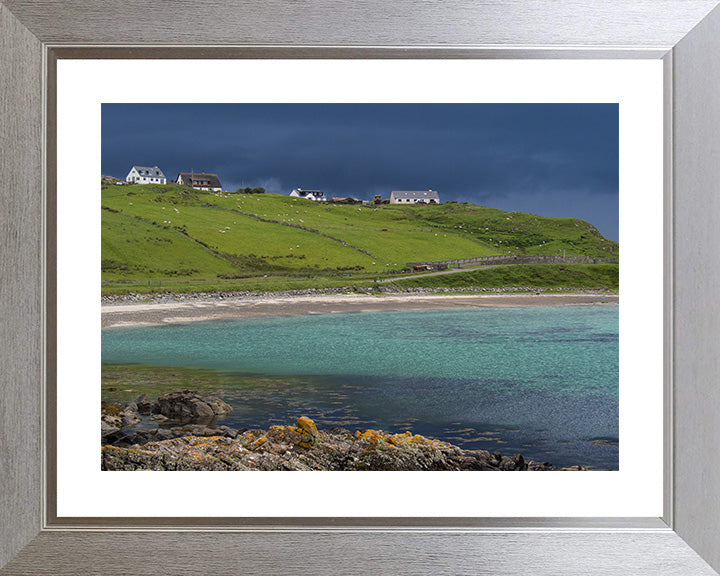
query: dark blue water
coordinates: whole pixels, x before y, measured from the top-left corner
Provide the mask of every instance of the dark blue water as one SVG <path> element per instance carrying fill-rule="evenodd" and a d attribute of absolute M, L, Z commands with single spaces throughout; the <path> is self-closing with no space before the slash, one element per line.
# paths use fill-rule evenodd
<path fill-rule="evenodd" d="M 245 377 L 242 384 L 225 391 L 225 397 L 236 409 L 223 423 L 238 427 L 263 427 L 278 423 L 288 424 L 302 414 L 312 417 L 323 427 L 338 425 L 351 429 L 372 427 L 394 432 L 409 430 L 469 448 L 484 448 L 564 466 L 580 464 L 596 469 L 618 469 L 618 307 L 611 305 L 556 306 L 285 316 L 104 330 L 102 341 L 103 363 L 205 368 Z M 258 387 L 247 386 L 247 374 L 258 375 Z"/>

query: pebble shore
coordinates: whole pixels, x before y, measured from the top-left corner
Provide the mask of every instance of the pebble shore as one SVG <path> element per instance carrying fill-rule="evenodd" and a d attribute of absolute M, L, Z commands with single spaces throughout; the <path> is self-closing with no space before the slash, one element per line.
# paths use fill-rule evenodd
<path fill-rule="evenodd" d="M 530 287 L 507 287 L 497 288 L 473 287 L 460 289 L 440 287 L 436 288 L 418 287 L 401 289 L 390 286 L 378 286 L 371 289 L 365 289 L 359 288 L 353 289 L 346 287 L 338 288 L 302 289 L 277 292 L 239 291 L 213 292 L 194 292 L 131 293 L 120 295 L 104 295 L 101 300 L 102 304 L 143 303 L 155 302 L 159 303 L 220 301 L 230 299 L 243 299 L 254 300 L 319 296 L 334 295 L 394 295 L 475 294 L 506 294 L 510 295 L 525 294 L 556 294 L 614 295 L 614 293 L 601 290 L 582 290 L 563 288 L 546 289 Z"/>

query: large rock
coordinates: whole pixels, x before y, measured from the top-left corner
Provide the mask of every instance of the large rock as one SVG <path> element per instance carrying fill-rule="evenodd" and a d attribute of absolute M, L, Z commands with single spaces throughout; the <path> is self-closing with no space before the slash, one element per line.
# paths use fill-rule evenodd
<path fill-rule="evenodd" d="M 146 415 L 151 413 L 153 408 L 154 403 L 150 399 L 147 395 L 143 394 L 137 398 L 136 403 L 137 407 L 137 411 L 141 414 L 145 414 Z"/>
<path fill-rule="evenodd" d="M 123 407 L 117 404 L 106 402 L 101 402 L 101 421 L 111 426 L 119 428 L 124 428 L 132 426 L 140 422 L 142 420 L 138 415 L 138 406 L 134 403 L 130 403 Z"/>
<path fill-rule="evenodd" d="M 101 416 L 101 424 L 104 426 L 108 426 L 113 427 L 118 429 L 122 428 L 122 417 L 116 416 L 106 414 Z"/>
<path fill-rule="evenodd" d="M 183 436 L 194 436 L 198 437 L 219 436 L 236 437 L 237 431 L 224 426 L 211 425 L 219 417 L 232 411 L 231 406 L 216 397 L 200 395 L 193 391 L 186 390 L 181 392 L 173 392 L 160 397 L 157 402 L 152 402 L 144 393 L 135 402 L 131 402 L 124 406 L 107 402 L 101 403 L 101 437 L 102 445 L 112 445 L 124 447 L 162 441 Z M 141 414 L 145 414 L 148 419 L 160 422 L 167 422 L 172 425 L 183 424 L 183 427 L 140 429 L 136 426 L 142 422 Z"/>
<path fill-rule="evenodd" d="M 121 434 L 115 434 L 108 428 L 107 439 L 103 436 L 103 445 L 111 444 L 118 447 L 125 447 L 137 445 L 144 445 L 153 442 L 159 442 L 175 438 L 190 436 L 197 438 L 206 437 L 222 437 L 235 438 L 238 434 L 237 430 L 224 426 L 217 426 L 197 424 L 189 424 L 184 426 L 171 428 L 158 428 L 134 430 L 128 430 Z M 103 432 L 107 429 L 103 427 Z"/>
<path fill-rule="evenodd" d="M 220 416 L 224 416 L 232 412 L 232 407 L 217 397 L 200 395 L 195 391 L 185 390 L 177 392 L 173 392 L 160 396 L 157 401 L 157 410 L 164 416 L 172 420 L 209 422 Z"/>
<path fill-rule="evenodd" d="M 103 420 L 101 422 L 101 437 L 104 443 L 106 442 L 106 438 L 110 436 L 114 435 L 120 431 L 120 428 L 112 425 Z"/>
<path fill-rule="evenodd" d="M 141 422 L 141 418 L 138 416 L 137 412 L 130 409 L 131 408 L 127 408 L 121 413 L 122 421 L 122 427 L 125 428 L 133 426 Z"/>

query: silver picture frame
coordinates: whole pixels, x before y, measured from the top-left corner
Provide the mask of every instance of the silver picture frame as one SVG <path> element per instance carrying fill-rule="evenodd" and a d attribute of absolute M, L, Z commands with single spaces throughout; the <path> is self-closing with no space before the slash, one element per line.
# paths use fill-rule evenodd
<path fill-rule="evenodd" d="M 715 334 L 720 323 L 720 269 L 714 257 L 720 238 L 715 215 L 720 213 L 720 0 L 570 0 L 477 0 L 317 1 L 298 2 L 237 0 L 174 1 L 108 0 L 0 0 L 0 458 L 0 574 L 413 574 L 494 574 L 713 575 L 720 567 L 720 340 Z M 62 58 L 625 58 L 663 59 L 665 75 L 664 274 L 665 308 L 665 437 L 664 512 L 662 518 L 453 518 L 67 519 L 55 514 L 54 471 L 54 314 L 55 64 Z"/>

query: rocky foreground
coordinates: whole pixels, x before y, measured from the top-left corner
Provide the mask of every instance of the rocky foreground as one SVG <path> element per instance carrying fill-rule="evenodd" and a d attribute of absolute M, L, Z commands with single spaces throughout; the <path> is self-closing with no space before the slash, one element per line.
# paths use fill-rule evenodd
<path fill-rule="evenodd" d="M 124 407 L 104 404 L 103 424 L 102 470 L 312 470 L 335 471 L 365 470 L 406 471 L 437 470 L 482 470 L 497 471 L 558 470 L 548 463 L 526 462 L 520 453 L 510 457 L 482 450 L 465 450 L 451 444 L 407 432 L 400 434 L 388 434 L 378 430 L 350 431 L 339 427 L 319 431 L 313 421 L 306 417 L 300 417 L 295 425 L 273 426 L 268 430 L 240 430 L 209 424 L 187 423 L 180 426 L 142 430 L 110 426 L 107 421 L 113 417 L 129 423 L 138 407 L 136 402 Z M 160 397 L 157 403 L 146 403 L 144 407 L 168 420 L 163 413 L 187 416 L 194 411 L 208 415 L 208 408 L 226 411 L 224 402 L 214 397 L 203 397 L 192 391 L 183 391 Z M 564 470 L 581 470 L 585 468 L 575 466 Z"/>

